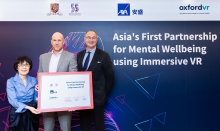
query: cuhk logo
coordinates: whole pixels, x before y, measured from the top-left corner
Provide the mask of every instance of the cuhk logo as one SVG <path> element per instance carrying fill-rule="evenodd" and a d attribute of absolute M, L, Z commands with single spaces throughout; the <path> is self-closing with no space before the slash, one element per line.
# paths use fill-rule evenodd
<path fill-rule="evenodd" d="M 48 16 L 53 15 L 57 15 L 62 16 L 63 14 L 59 12 L 59 4 L 57 3 L 51 3 L 50 6 L 50 13 L 47 13 Z"/>
<path fill-rule="evenodd" d="M 124 4 L 118 4 L 118 16 L 130 16 L 130 3 L 126 3 Z"/>

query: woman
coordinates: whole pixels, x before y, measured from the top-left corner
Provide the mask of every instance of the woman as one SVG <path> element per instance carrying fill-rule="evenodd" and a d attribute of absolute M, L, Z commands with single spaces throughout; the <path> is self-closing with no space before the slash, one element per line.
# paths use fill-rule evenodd
<path fill-rule="evenodd" d="M 15 76 L 7 80 L 7 90 L 6 88 L 8 100 L 11 105 L 9 127 L 9 131 L 38 131 L 39 125 L 39 114 L 38 110 L 36 109 L 37 105 L 36 103 L 37 93 L 35 90 L 35 86 L 37 85 L 37 79 L 28 75 L 29 72 L 32 68 L 32 63 L 31 59 L 26 56 L 21 56 L 17 58 L 17 59 L 14 63 L 14 68 L 16 72 L 17 72 Z"/>

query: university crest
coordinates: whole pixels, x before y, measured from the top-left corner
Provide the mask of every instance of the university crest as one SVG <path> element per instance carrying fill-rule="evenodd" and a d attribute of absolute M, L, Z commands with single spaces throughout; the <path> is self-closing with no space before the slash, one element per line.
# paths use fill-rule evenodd
<path fill-rule="evenodd" d="M 62 16 L 62 13 L 59 12 L 59 3 L 51 3 L 50 6 L 50 13 L 47 13 L 48 16 L 53 15 L 57 15 Z"/>

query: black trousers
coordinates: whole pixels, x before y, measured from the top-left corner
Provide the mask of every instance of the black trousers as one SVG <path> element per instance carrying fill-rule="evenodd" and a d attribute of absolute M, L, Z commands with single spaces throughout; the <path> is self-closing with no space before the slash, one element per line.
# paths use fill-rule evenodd
<path fill-rule="evenodd" d="M 104 104 L 102 105 L 94 105 L 94 109 L 83 110 L 79 111 L 80 117 L 80 125 L 81 131 L 92 131 L 92 123 L 94 123 L 94 125 L 95 131 L 103 131 L 105 130 L 104 121 Z"/>
<path fill-rule="evenodd" d="M 9 131 L 38 131 L 39 127 L 39 115 L 33 114 L 31 111 L 27 110 L 25 112 L 21 113 L 17 113 L 15 112 L 16 110 L 15 108 L 11 106 L 9 118 Z M 36 102 L 28 102 L 30 103 L 25 103 L 25 104 L 36 108 Z"/>

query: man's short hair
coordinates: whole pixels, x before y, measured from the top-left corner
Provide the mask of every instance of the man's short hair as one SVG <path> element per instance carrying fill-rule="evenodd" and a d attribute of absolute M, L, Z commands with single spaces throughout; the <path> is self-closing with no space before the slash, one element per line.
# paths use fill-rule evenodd
<path fill-rule="evenodd" d="M 97 33 L 93 30 L 89 30 L 85 33 L 85 37 L 87 33 L 90 32 L 90 31 L 95 33 L 97 37 L 98 37 Z"/>

